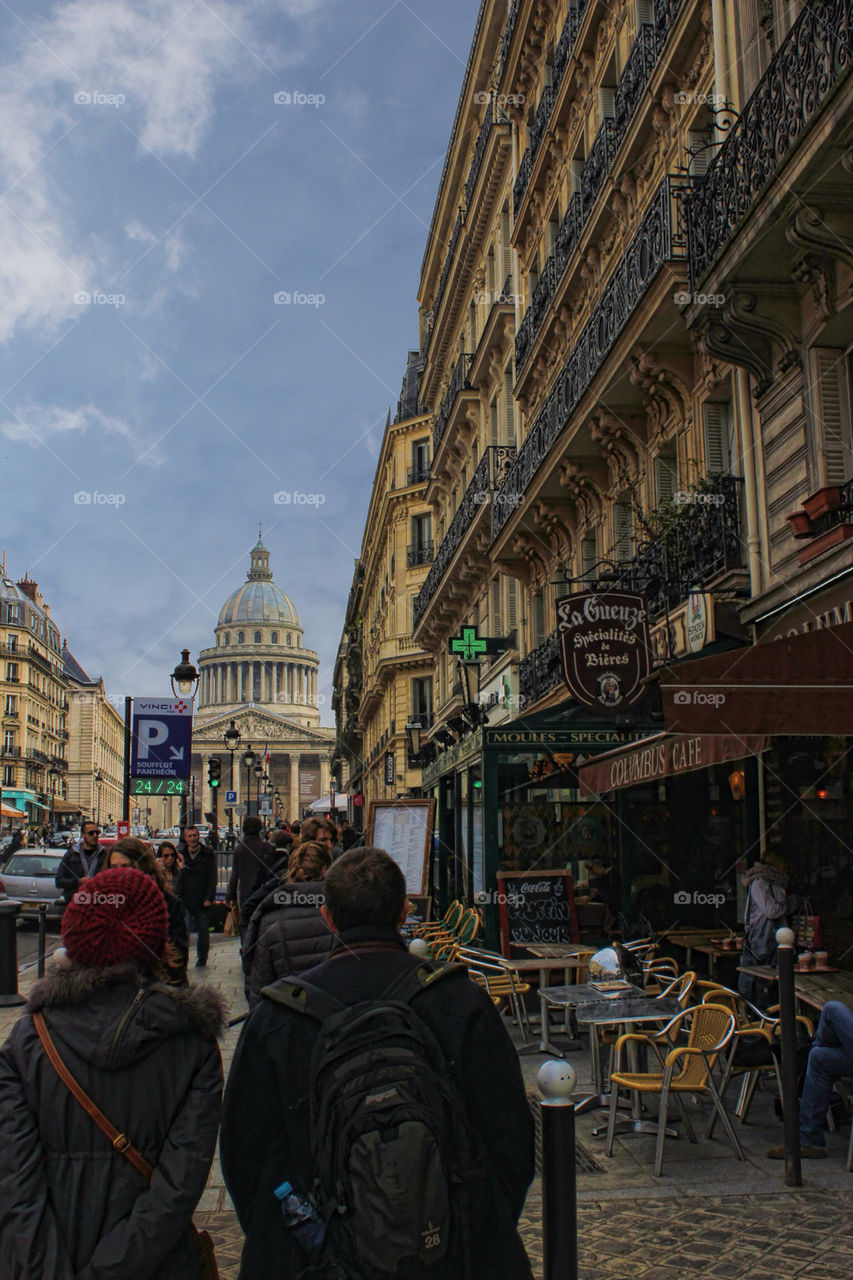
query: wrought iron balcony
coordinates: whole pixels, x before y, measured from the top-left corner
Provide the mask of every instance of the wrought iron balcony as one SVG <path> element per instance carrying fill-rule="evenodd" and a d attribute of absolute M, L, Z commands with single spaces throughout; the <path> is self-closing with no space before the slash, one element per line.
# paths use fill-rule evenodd
<path fill-rule="evenodd" d="M 501 490 L 501 501 L 492 504 L 492 538 L 496 538 L 514 510 L 520 505 L 531 482 L 553 447 L 580 401 L 587 392 L 628 322 L 639 306 L 664 263 L 685 255 L 680 206 L 681 185 L 667 176 L 654 197 L 627 251 L 612 274 L 524 442 Z"/>
<path fill-rule="evenodd" d="M 559 634 L 555 631 L 548 636 L 544 642 L 530 652 L 519 664 L 519 701 L 522 710 L 536 703 L 562 681 L 562 671 Z"/>
<path fill-rule="evenodd" d="M 417 484 L 426 483 L 430 478 L 430 469 L 429 464 L 411 466 L 407 471 L 407 486 L 411 486 Z"/>
<path fill-rule="evenodd" d="M 525 195 L 535 161 L 545 134 L 556 97 L 557 86 L 552 83 L 544 88 L 531 126 L 528 133 L 528 143 L 520 164 L 518 173 L 513 189 L 513 208 L 516 216 Z"/>
<path fill-rule="evenodd" d="M 468 375 L 473 359 L 473 353 L 462 353 L 459 357 L 455 366 L 433 430 L 433 455 L 437 451 L 456 398 L 460 391 L 474 389 L 468 379 Z"/>
<path fill-rule="evenodd" d="M 502 74 L 510 49 L 521 6 L 521 0 L 512 0 L 512 2 L 502 36 L 499 52 L 497 73 L 498 81 Z"/>
<path fill-rule="evenodd" d="M 431 541 L 418 545 L 410 545 L 407 549 L 407 559 L 406 557 L 407 568 L 419 567 L 431 563 L 434 558 L 434 543 Z"/>
<path fill-rule="evenodd" d="M 739 510 L 742 479 L 729 475 L 709 477 L 697 492 L 685 492 L 680 503 L 665 508 L 668 518 L 665 527 L 658 536 L 640 545 L 633 557 L 590 582 L 590 590 L 616 589 L 644 594 L 650 619 L 655 620 L 685 600 L 693 589 L 704 586 L 726 572 L 743 566 L 744 556 Z"/>
<path fill-rule="evenodd" d="M 764 188 L 806 132 L 830 95 L 850 72 L 853 55 L 853 0 L 827 0 L 819 5 L 807 5 L 780 46 L 719 151 L 687 201 L 691 288 L 711 269 Z"/>
<path fill-rule="evenodd" d="M 479 511 L 491 502 L 499 489 L 516 455 L 515 446 L 488 446 L 476 469 L 446 534 L 441 542 L 435 559 L 413 607 L 413 629 L 415 629 L 437 589 L 452 559 Z"/>
<path fill-rule="evenodd" d="M 492 98 L 490 98 L 481 127 L 476 140 L 469 170 L 465 185 L 465 194 L 466 208 L 470 208 L 472 198 L 490 134 L 495 123 Z"/>
<path fill-rule="evenodd" d="M 516 339 L 516 368 L 520 369 L 529 354 L 534 340 L 541 327 L 583 229 L 590 216 L 655 65 L 658 53 L 655 29 L 651 24 L 642 24 L 619 80 L 614 97 L 614 116 L 603 121 L 591 147 L 582 171 L 579 191 L 575 193 L 561 224 L 554 250 L 546 262 L 529 307 L 522 320 Z"/>
<path fill-rule="evenodd" d="M 455 252 L 464 222 L 464 213 L 460 207 L 452 232 L 441 274 L 432 309 L 434 321 L 438 313 L 454 258 Z"/>

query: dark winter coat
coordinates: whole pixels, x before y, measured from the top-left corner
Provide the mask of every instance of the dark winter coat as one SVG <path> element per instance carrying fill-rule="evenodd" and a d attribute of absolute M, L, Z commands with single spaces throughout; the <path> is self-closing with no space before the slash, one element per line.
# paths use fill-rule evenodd
<path fill-rule="evenodd" d="M 87 873 L 83 865 L 81 854 L 81 843 L 79 842 L 67 850 L 63 856 L 55 876 L 55 885 L 61 891 L 66 902 L 70 901 L 73 894 L 77 889 L 81 880 L 89 874 L 93 875 L 103 869 L 108 853 L 107 849 L 99 845 L 95 853 L 95 862 L 91 873 Z M 91 856 L 87 854 L 87 861 L 91 861 Z"/>
<path fill-rule="evenodd" d="M 215 1148 L 223 1072 L 217 1041 L 225 1020 L 220 997 L 208 987 L 177 988 L 145 981 L 131 964 L 88 970 L 65 960 L 34 988 L 27 1007 L 0 1053 L 0 1272 L 5 1280 L 194 1280 L 198 1272 L 186 1231 L 205 1185 Z M 41 1010 L 58 1051 L 83 1089 L 156 1168 L 150 1184 L 109 1142 L 62 1083 L 43 1051 L 30 1014 Z"/>
<path fill-rule="evenodd" d="M 247 927 L 255 911 L 270 893 L 282 883 L 286 881 L 289 861 L 289 851 L 279 851 L 279 859 L 265 878 L 241 905 L 241 926 Z"/>
<path fill-rule="evenodd" d="M 220 1149 L 224 1178 L 246 1235 L 240 1280 L 258 1280 L 298 1274 L 296 1246 L 286 1230 L 274 1190 L 285 1178 L 301 1189 L 313 1186 L 309 1125 L 310 1060 L 319 1025 L 313 1020 L 262 997 L 243 1029 L 226 1087 Z M 516 1226 L 534 1170 L 533 1122 L 515 1050 L 489 997 L 460 971 L 416 996 L 416 1008 L 439 1041 L 466 1111 L 485 1148 L 490 1178 L 490 1208 L 486 1222 L 474 1238 L 475 1280 L 529 1280 L 532 1274 Z M 348 930 L 331 959 L 301 976 L 348 1004 L 379 996 L 402 971 L 418 964 L 391 930 Z"/>
<path fill-rule="evenodd" d="M 180 898 L 188 912 L 194 913 L 203 907 L 204 901 L 211 902 L 215 900 L 217 885 L 217 868 L 216 855 L 208 846 L 201 844 L 195 858 L 191 857 L 188 851 L 184 853 L 184 865 L 181 871 L 179 886 Z"/>
<path fill-rule="evenodd" d="M 180 971 L 176 968 L 170 972 L 170 981 L 185 982 L 189 955 L 189 939 L 187 929 L 186 914 L 182 903 L 177 896 L 164 890 L 163 894 L 166 901 L 168 917 L 168 940 L 178 952 L 180 959 Z"/>
<path fill-rule="evenodd" d="M 237 847 L 233 857 L 232 869 L 228 884 L 226 897 L 228 902 L 237 901 L 241 909 L 257 888 L 268 876 L 271 868 L 278 859 L 278 854 L 271 844 L 259 836 L 246 836 Z"/>
<path fill-rule="evenodd" d="M 258 1002 L 262 988 L 287 975 L 300 973 L 326 959 L 335 937 L 320 915 L 323 898 L 323 883 L 319 882 L 280 882 L 259 905 L 252 915 L 243 946 L 243 961 L 246 997 L 251 1009 Z"/>

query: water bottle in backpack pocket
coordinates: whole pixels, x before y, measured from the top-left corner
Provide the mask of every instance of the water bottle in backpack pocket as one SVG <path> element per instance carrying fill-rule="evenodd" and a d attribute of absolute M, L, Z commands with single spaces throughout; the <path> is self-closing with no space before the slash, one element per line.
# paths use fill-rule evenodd
<path fill-rule="evenodd" d="M 321 1262 L 330 1254 L 340 1260 L 347 1276 L 356 1280 L 463 1280 L 472 1274 L 472 1238 L 486 1216 L 486 1168 L 482 1148 L 470 1124 L 438 1042 L 412 1005 L 418 995 L 437 979 L 465 971 L 456 965 L 425 964 L 403 974 L 376 1000 L 348 1006 L 297 978 L 286 978 L 263 991 L 266 996 L 317 1019 L 321 1024 L 311 1062 L 310 1132 L 316 1180 L 311 1197 L 327 1227 Z"/>

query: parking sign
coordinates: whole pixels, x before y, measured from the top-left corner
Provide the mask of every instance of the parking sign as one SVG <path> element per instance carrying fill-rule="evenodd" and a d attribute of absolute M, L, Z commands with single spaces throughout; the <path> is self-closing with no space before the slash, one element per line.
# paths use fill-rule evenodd
<path fill-rule="evenodd" d="M 236 791 L 230 790 L 225 792 L 225 803 L 228 808 L 237 804 L 237 795 Z"/>
<path fill-rule="evenodd" d="M 185 698 L 159 699 L 134 699 L 132 710 L 131 777 L 136 778 L 189 778 L 191 763 L 192 701 Z"/>

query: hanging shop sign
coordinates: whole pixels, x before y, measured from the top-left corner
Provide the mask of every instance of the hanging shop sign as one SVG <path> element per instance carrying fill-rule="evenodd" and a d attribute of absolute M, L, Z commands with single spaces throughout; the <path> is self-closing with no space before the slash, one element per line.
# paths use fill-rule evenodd
<path fill-rule="evenodd" d="M 651 656 L 645 598 L 638 594 L 614 591 L 578 593 L 557 601 L 557 627 L 560 637 L 564 681 L 573 697 L 584 705 L 607 711 L 621 710 L 635 703 L 643 693 L 642 681 L 649 673 Z"/>

